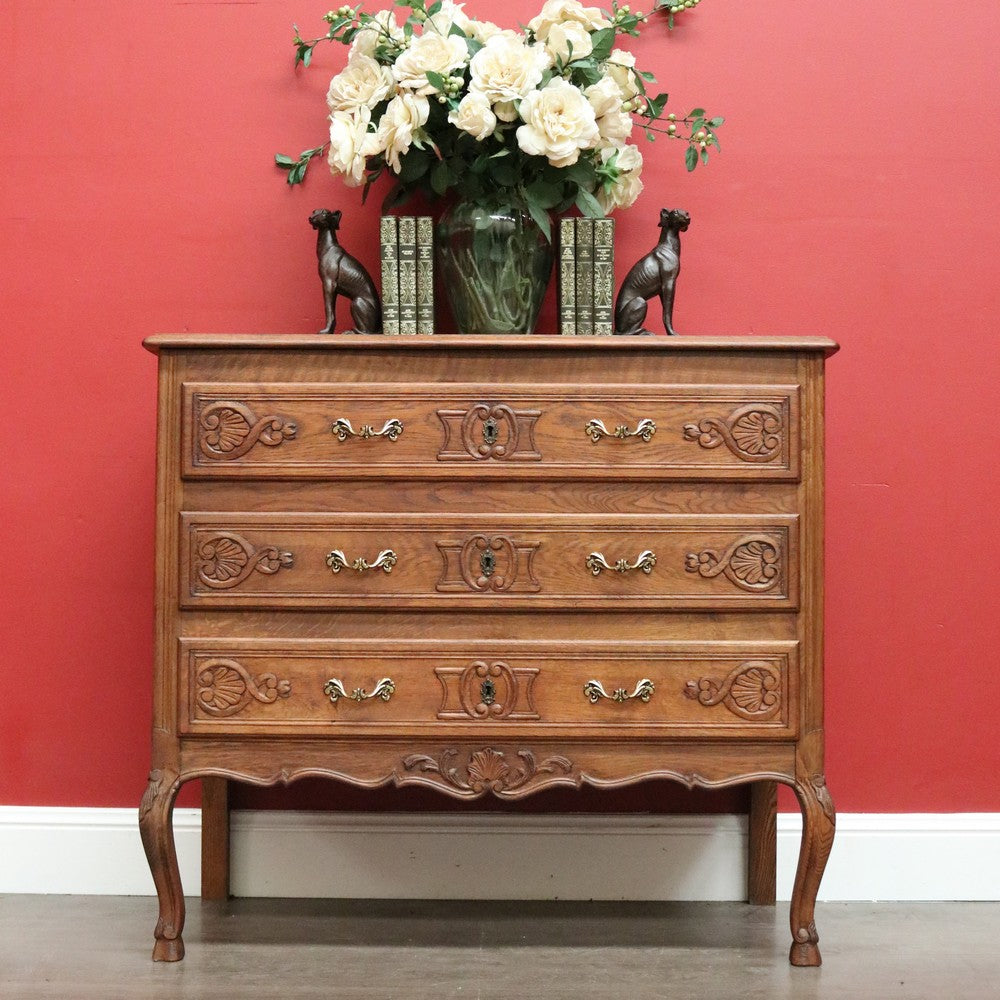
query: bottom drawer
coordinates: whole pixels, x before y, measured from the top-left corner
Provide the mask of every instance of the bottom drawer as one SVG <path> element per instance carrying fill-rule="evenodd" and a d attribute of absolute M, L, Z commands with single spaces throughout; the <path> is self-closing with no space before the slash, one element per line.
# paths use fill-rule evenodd
<path fill-rule="evenodd" d="M 506 641 L 477 642 L 202 639 L 180 639 L 179 728 L 184 734 L 354 735 L 461 734 L 488 729 L 498 738 L 509 729 L 614 735 L 649 730 L 660 736 L 719 738 L 742 736 L 788 738 L 796 736 L 798 684 L 797 642 L 633 643 Z"/>

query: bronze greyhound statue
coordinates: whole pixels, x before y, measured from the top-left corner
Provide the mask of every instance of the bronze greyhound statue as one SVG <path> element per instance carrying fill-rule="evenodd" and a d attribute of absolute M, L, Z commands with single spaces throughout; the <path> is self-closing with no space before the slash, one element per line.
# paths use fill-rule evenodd
<path fill-rule="evenodd" d="M 382 334 L 382 320 L 380 300 L 371 277 L 363 265 L 341 247 L 336 236 L 342 214 L 340 210 L 317 209 L 309 217 L 310 224 L 317 232 L 317 250 L 318 266 L 323 288 L 326 317 L 326 325 L 319 333 L 333 333 L 336 321 L 336 302 L 338 294 L 351 298 L 350 308 L 355 334 Z"/>
<path fill-rule="evenodd" d="M 680 233 L 689 229 L 690 217 L 686 211 L 662 209 L 660 215 L 661 236 L 657 246 L 630 269 L 618 294 L 615 311 L 615 335 L 651 335 L 643 326 L 647 311 L 647 300 L 658 294 L 662 305 L 664 326 L 667 334 L 676 335 L 672 322 L 676 280 L 680 270 Z"/>

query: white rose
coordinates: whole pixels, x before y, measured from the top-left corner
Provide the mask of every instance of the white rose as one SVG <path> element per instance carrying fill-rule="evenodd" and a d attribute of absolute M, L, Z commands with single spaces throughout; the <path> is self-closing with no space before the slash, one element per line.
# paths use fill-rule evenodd
<path fill-rule="evenodd" d="M 607 75 L 601 81 L 585 89 L 584 93 L 594 110 L 600 135 L 603 140 L 624 140 L 630 136 L 633 128 L 632 116 L 622 110 L 622 101 L 617 83 Z"/>
<path fill-rule="evenodd" d="M 415 133 L 427 122 L 429 111 L 429 102 L 427 97 L 407 92 L 398 95 L 390 101 L 379 123 L 376 137 L 377 151 L 384 152 L 386 161 L 395 173 L 399 174 L 401 168 L 400 159 L 411 147 Z"/>
<path fill-rule="evenodd" d="M 554 167 L 570 166 L 578 160 L 580 150 L 596 147 L 599 137 L 593 108 L 578 88 L 557 76 L 542 90 L 534 90 L 522 100 L 519 111 L 525 124 L 518 128 L 516 134 L 520 148 L 529 155 L 544 155 Z"/>
<path fill-rule="evenodd" d="M 643 184 L 639 176 L 643 163 L 642 155 L 637 146 L 633 145 L 620 146 L 610 145 L 600 149 L 600 158 L 603 163 L 607 163 L 617 154 L 615 165 L 619 173 L 618 179 L 609 192 L 600 186 L 595 194 L 606 214 L 618 208 L 628 208 L 637 200 L 643 189 Z"/>
<path fill-rule="evenodd" d="M 359 187 L 363 181 L 367 158 L 377 152 L 375 135 L 370 131 L 370 110 L 366 107 L 361 107 L 354 112 L 336 111 L 331 116 L 328 162 L 332 173 L 342 176 L 344 183 L 349 187 Z"/>
<path fill-rule="evenodd" d="M 397 21 L 392 8 L 372 14 L 372 20 L 358 30 L 351 45 L 349 58 L 352 60 L 359 56 L 373 57 L 377 46 L 393 41 L 401 48 L 405 41 L 404 31 Z"/>
<path fill-rule="evenodd" d="M 537 87 L 547 66 L 547 58 L 542 48 L 527 46 L 521 38 L 501 34 L 493 37 L 475 54 L 470 62 L 470 91 L 480 92 L 493 104 L 518 100 Z"/>
<path fill-rule="evenodd" d="M 484 44 L 495 36 L 502 35 L 513 38 L 522 38 L 519 34 L 511 29 L 502 29 L 493 22 L 486 21 L 472 20 L 469 27 L 466 32 L 468 36 Z"/>
<path fill-rule="evenodd" d="M 350 112 L 362 107 L 372 108 L 381 101 L 386 100 L 395 89 L 392 75 L 388 67 L 381 66 L 371 57 L 360 55 L 351 59 L 346 68 L 332 79 L 327 96 L 327 103 L 331 113 L 343 111 Z"/>
<path fill-rule="evenodd" d="M 614 49 L 610 54 L 603 67 L 606 74 L 612 78 L 619 88 L 623 102 L 631 99 L 640 94 L 640 90 L 636 84 L 634 68 L 636 63 L 635 56 L 623 50 Z"/>
<path fill-rule="evenodd" d="M 605 76 L 598 83 L 585 88 L 584 93 L 594 109 L 597 118 L 614 111 L 620 111 L 623 103 L 617 83 L 612 78 Z"/>
<path fill-rule="evenodd" d="M 451 112 L 448 117 L 450 123 L 473 136 L 477 141 L 481 141 L 493 133 L 497 124 L 497 117 L 491 109 L 490 101 L 484 94 L 474 91 L 465 95 L 457 109 Z"/>
<path fill-rule="evenodd" d="M 583 59 L 590 55 L 593 50 L 593 44 L 588 29 L 580 23 L 572 21 L 553 25 L 545 40 L 545 46 L 554 58 L 562 59 L 563 64 L 570 60 Z"/>
<path fill-rule="evenodd" d="M 392 69 L 393 74 L 400 88 L 410 89 L 421 95 L 428 95 L 436 92 L 436 88 L 429 84 L 426 75 L 429 70 L 446 77 L 466 64 L 468 53 L 465 39 L 459 35 L 443 36 L 431 31 L 413 40 L 409 48 L 399 55 Z"/>
<path fill-rule="evenodd" d="M 426 21 L 426 25 L 430 25 L 430 30 L 434 31 L 443 36 L 448 36 L 452 24 L 456 25 L 468 35 L 472 26 L 475 22 L 464 13 L 464 4 L 455 3 L 451 0 L 442 0 L 441 8 Z M 429 30 L 425 27 L 425 33 Z"/>
<path fill-rule="evenodd" d="M 546 41 L 554 25 L 575 22 L 580 24 L 590 31 L 611 27 L 611 23 L 600 9 L 595 7 L 585 7 L 577 0 L 547 0 L 539 14 L 528 23 L 528 27 L 540 41 Z"/>

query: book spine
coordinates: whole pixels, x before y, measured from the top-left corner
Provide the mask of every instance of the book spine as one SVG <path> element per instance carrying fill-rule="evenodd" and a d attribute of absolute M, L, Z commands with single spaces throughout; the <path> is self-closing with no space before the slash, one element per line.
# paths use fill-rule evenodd
<path fill-rule="evenodd" d="M 593 264 L 594 242 L 594 225 L 592 219 L 579 218 L 575 220 L 576 242 L 576 335 L 591 335 L 594 331 L 593 300 L 594 296 L 594 277 Z"/>
<path fill-rule="evenodd" d="M 382 216 L 380 222 L 381 278 L 382 322 L 383 333 L 389 335 L 399 334 L 399 328 L 398 239 L 397 218 L 393 216 Z"/>
<path fill-rule="evenodd" d="M 434 296 L 434 258 L 433 225 L 431 217 L 421 216 L 416 221 L 417 273 L 416 281 L 417 317 L 417 334 L 433 334 L 435 323 Z"/>
<path fill-rule="evenodd" d="M 576 335 L 576 264 L 575 231 L 574 218 L 564 218 L 560 219 L 559 255 L 560 259 L 559 280 L 559 326 L 561 335 Z"/>
<path fill-rule="evenodd" d="M 411 216 L 400 216 L 398 222 L 399 244 L 399 318 L 401 334 L 417 334 L 417 324 L 416 218 Z"/>
<path fill-rule="evenodd" d="M 607 218 L 594 221 L 594 335 L 613 335 L 614 257 L 614 219 Z"/>

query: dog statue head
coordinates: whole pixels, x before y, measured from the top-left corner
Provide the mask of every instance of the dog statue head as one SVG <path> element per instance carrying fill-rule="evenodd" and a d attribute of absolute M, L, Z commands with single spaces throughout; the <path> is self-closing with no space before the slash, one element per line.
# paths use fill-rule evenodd
<path fill-rule="evenodd" d="M 342 214 L 340 210 L 332 211 L 328 209 L 317 209 L 310 214 L 309 218 L 309 222 L 312 227 L 317 230 L 325 228 L 335 232 L 338 230 Z"/>
<path fill-rule="evenodd" d="M 679 232 L 683 232 L 687 230 L 690 224 L 690 215 L 686 211 L 679 209 L 661 209 L 659 227 L 664 228 L 674 229 Z"/>

